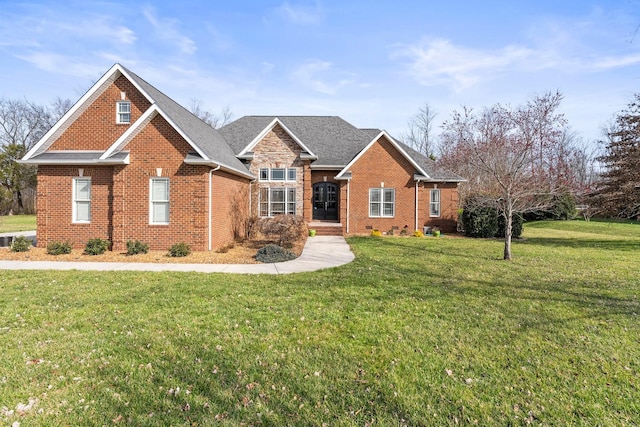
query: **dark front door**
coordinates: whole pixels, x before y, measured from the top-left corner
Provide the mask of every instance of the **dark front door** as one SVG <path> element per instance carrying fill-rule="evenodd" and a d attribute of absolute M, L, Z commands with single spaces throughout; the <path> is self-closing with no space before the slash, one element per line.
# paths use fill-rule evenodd
<path fill-rule="evenodd" d="M 313 184 L 313 220 L 338 220 L 338 188 L 336 184 L 327 182 Z"/>

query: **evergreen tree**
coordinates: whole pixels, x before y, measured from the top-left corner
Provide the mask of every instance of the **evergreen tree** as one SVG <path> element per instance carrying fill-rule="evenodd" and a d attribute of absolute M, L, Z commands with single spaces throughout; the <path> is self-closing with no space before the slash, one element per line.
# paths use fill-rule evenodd
<path fill-rule="evenodd" d="M 627 108 L 617 115 L 613 129 L 609 132 L 604 154 L 599 159 L 604 166 L 604 170 L 600 184 L 594 194 L 594 201 L 603 215 L 627 218 L 640 218 L 640 94 L 636 94 L 633 101 L 629 103 Z"/>

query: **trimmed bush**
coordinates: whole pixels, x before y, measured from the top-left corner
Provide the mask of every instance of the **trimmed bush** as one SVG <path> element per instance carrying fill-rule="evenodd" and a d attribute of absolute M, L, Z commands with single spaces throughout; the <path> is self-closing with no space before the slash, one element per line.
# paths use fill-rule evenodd
<path fill-rule="evenodd" d="M 148 253 L 149 247 L 149 245 L 138 240 L 133 241 L 129 240 L 126 243 L 127 250 L 125 254 L 130 255 L 144 254 Z"/>
<path fill-rule="evenodd" d="M 107 251 L 111 243 L 107 240 L 98 238 L 94 238 L 89 240 L 86 245 L 83 253 L 87 255 L 98 255 L 102 254 Z"/>
<path fill-rule="evenodd" d="M 466 205 L 462 215 L 462 221 L 464 229 L 465 235 L 469 237 L 484 238 L 494 237 L 498 231 L 498 215 L 496 209 L 489 207 L 479 207 L 471 205 Z"/>
<path fill-rule="evenodd" d="M 264 247 L 258 250 L 255 257 L 256 260 L 265 263 L 272 263 L 288 261 L 296 258 L 297 256 L 292 252 L 277 245 L 269 244 Z"/>
<path fill-rule="evenodd" d="M 377 229 L 373 229 L 371 232 L 371 236 L 374 237 L 380 237 L 382 236 L 382 232 L 381 231 Z"/>
<path fill-rule="evenodd" d="M 291 247 L 293 243 L 304 238 L 308 233 L 306 222 L 303 217 L 295 215 L 283 214 L 261 219 L 257 224 L 260 232 L 264 235 L 276 240 L 278 245 L 284 247 Z"/>
<path fill-rule="evenodd" d="M 469 237 L 482 238 L 505 237 L 506 225 L 504 217 L 495 208 L 487 206 L 483 206 L 474 198 L 470 198 L 465 204 L 461 217 L 465 235 Z M 522 234 L 524 218 L 521 214 L 514 213 L 512 217 L 512 238 L 520 238 Z"/>
<path fill-rule="evenodd" d="M 17 236 L 13 241 L 11 245 L 11 251 L 14 252 L 24 252 L 28 251 L 31 245 L 31 240 L 24 236 Z"/>
<path fill-rule="evenodd" d="M 174 257 L 184 257 L 190 254 L 191 253 L 191 249 L 189 244 L 182 242 L 175 244 L 169 248 L 168 253 L 169 256 Z"/>
<path fill-rule="evenodd" d="M 72 250 L 70 243 L 66 242 L 51 241 L 47 246 L 47 254 L 52 255 L 57 255 L 70 254 Z"/>
<path fill-rule="evenodd" d="M 415 230 L 412 235 L 414 237 L 424 237 L 424 233 L 423 232 L 419 230 Z"/>

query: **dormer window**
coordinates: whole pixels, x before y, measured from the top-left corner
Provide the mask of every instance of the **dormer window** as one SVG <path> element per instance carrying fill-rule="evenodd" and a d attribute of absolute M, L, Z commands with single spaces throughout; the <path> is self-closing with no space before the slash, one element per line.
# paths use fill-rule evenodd
<path fill-rule="evenodd" d="M 116 122 L 119 124 L 129 124 L 131 121 L 131 103 L 128 101 L 117 101 L 117 111 Z"/>

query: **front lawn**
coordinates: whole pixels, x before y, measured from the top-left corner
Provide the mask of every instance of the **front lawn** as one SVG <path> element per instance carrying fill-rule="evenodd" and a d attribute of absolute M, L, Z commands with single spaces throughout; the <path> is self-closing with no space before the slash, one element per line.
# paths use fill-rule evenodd
<path fill-rule="evenodd" d="M 176 273 L 14 271 L 0 275 L 0 344 L 4 351 L 0 368 L 0 424 L 47 425 L 353 425 L 634 425 L 640 412 L 640 228 L 635 224 L 611 224 L 605 233 L 598 223 L 568 222 L 526 224 L 525 240 L 514 242 L 514 261 L 501 261 L 502 241 L 449 238 L 360 237 L 348 239 L 357 257 L 350 265 L 319 272 L 282 276 L 254 276 Z"/>
<path fill-rule="evenodd" d="M 7 216 L 0 216 L 0 233 L 9 232 L 28 231 L 36 229 L 36 215 L 9 215 Z"/>

